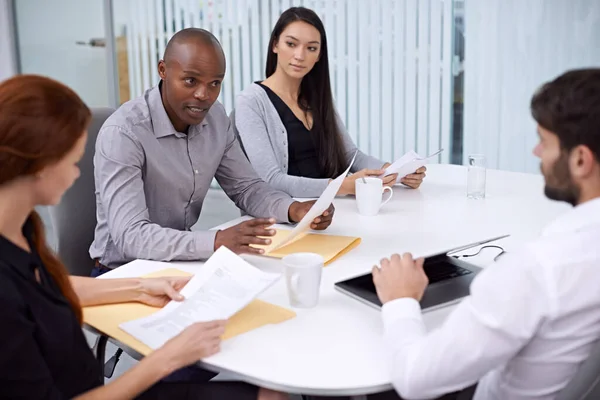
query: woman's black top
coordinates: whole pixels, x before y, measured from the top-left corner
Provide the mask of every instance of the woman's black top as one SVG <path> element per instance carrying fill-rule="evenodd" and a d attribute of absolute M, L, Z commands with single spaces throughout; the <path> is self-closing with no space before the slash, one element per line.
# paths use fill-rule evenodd
<path fill-rule="evenodd" d="M 288 152 L 289 159 L 288 166 L 288 175 L 320 179 L 327 178 L 321 171 L 319 166 L 317 150 L 311 133 L 302 122 L 279 96 L 269 88 L 260 82 L 255 82 L 265 90 L 278 113 L 287 132 Z"/>
<path fill-rule="evenodd" d="M 100 367 L 88 345 L 79 323 L 73 310 L 35 251 L 32 242 L 33 224 L 29 219 L 22 230 L 33 252 L 26 251 L 0 235 L 0 398 L 37 399 L 70 399 L 102 384 Z M 40 283 L 36 279 L 35 270 L 39 272 Z"/>

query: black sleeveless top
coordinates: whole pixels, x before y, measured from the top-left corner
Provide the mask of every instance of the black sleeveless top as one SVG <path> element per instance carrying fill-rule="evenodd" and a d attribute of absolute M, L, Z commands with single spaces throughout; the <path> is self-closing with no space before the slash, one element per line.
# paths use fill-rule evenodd
<path fill-rule="evenodd" d="M 43 399 L 69 399 L 103 384 L 100 366 L 89 347 L 78 321 L 68 302 L 33 248 L 32 238 L 33 228 L 31 220 L 28 220 L 22 231 L 29 242 L 32 253 L 26 251 L 0 235 L 0 398 Z M 37 268 L 40 279 L 39 284 L 34 274 Z"/>
<path fill-rule="evenodd" d="M 287 132 L 288 142 L 288 154 L 289 158 L 288 167 L 288 175 L 319 179 L 326 178 L 319 167 L 317 150 L 310 131 L 304 126 L 302 121 L 297 118 L 293 112 L 279 96 L 269 88 L 260 82 L 255 82 L 265 90 L 271 101 L 278 113 Z"/>

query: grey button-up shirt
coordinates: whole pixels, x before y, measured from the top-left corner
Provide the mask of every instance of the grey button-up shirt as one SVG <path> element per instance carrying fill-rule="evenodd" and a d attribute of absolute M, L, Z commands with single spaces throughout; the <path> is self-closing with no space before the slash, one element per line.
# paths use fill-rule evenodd
<path fill-rule="evenodd" d="M 197 222 L 211 181 L 215 177 L 225 192 L 239 208 L 251 215 L 259 217 L 273 217 L 282 222 L 288 222 L 288 209 L 294 200 L 284 193 L 273 189 L 260 179 L 244 155 L 231 127 L 230 121 L 223 106 L 216 101 L 201 124 L 189 127 L 188 134 L 177 132 L 170 121 L 162 103 L 159 86 L 147 91 L 144 95 L 121 106 L 103 125 L 98 136 L 94 158 L 97 216 L 95 239 L 90 248 L 90 256 L 108 267 L 114 268 L 137 258 L 164 261 L 206 259 L 214 252 L 215 231 L 192 232 L 189 228 Z"/>

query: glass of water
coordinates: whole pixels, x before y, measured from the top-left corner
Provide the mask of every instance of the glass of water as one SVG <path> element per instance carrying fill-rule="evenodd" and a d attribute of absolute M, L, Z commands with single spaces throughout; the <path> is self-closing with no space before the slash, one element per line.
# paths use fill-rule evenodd
<path fill-rule="evenodd" d="M 473 154 L 468 156 L 468 165 L 467 188 L 467 197 L 470 199 L 481 199 L 485 198 L 486 186 L 486 163 L 485 156 L 481 154 Z"/>

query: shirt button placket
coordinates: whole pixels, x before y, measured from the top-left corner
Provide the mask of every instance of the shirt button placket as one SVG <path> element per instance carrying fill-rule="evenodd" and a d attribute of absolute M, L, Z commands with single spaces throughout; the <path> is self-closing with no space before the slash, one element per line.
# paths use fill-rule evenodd
<path fill-rule="evenodd" d="M 191 225 L 189 221 L 190 220 L 191 206 L 194 202 L 193 197 L 194 199 L 195 192 L 198 187 L 198 183 L 197 181 L 199 177 L 199 172 L 200 172 L 198 168 L 193 166 L 194 191 L 193 192 L 189 202 L 186 208 L 185 228 L 186 230 L 190 230 L 191 229 Z"/>

